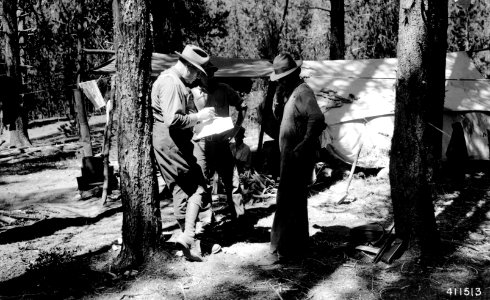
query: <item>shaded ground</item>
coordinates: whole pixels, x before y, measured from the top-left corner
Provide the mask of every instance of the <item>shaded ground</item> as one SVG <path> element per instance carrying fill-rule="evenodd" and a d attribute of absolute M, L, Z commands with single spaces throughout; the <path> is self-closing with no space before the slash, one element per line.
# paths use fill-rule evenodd
<path fill-rule="evenodd" d="M 0 299 L 258 299 L 461 299 L 459 288 L 481 294 L 479 299 L 490 299 L 490 177 L 486 170 L 477 170 L 469 173 L 464 184 L 457 188 L 448 184 L 440 184 L 437 188 L 436 214 L 443 241 L 443 255 L 432 266 L 422 267 L 406 254 L 390 265 L 383 263 L 373 264 L 370 255 L 354 250 L 350 242 L 350 228 L 367 223 L 377 222 L 388 228 L 393 220 L 387 178 L 365 177 L 358 173 L 352 182 L 349 200 L 345 205 L 335 205 L 345 191 L 345 179 L 309 197 L 311 252 L 304 260 L 290 264 L 273 264 L 268 252 L 268 242 L 275 204 L 271 197 L 246 205 L 250 227 L 238 230 L 227 223 L 216 226 L 214 237 L 220 240 L 223 252 L 208 256 L 203 263 L 191 263 L 178 256 L 172 242 L 163 243 L 162 251 L 143 268 L 119 274 L 112 271 L 111 265 L 120 250 L 119 242 L 122 214 L 118 212 L 74 226 L 68 223 L 49 234 L 32 236 L 25 240 L 0 244 Z M 0 209 L 12 210 L 42 202 L 74 201 L 77 193 L 75 176 L 80 169 L 77 158 L 67 158 L 57 161 L 38 161 L 19 169 L 16 165 L 1 165 L 0 185 L 1 193 L 8 186 L 9 195 L 0 197 Z M 175 228 L 169 202 L 161 201 L 165 233 L 171 233 Z M 220 198 L 213 203 L 220 217 L 224 202 Z M 62 179 L 67 182 L 66 191 L 56 185 Z M 53 198 L 49 197 L 47 190 L 53 190 Z M 450 288 L 453 296 L 447 293 Z"/>

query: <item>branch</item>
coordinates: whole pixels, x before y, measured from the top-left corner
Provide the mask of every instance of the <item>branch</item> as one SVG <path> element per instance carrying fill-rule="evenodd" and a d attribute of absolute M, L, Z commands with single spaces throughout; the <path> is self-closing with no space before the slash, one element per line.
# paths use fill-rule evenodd
<path fill-rule="evenodd" d="M 88 54 L 115 54 L 115 52 L 114 50 L 104 49 L 89 49 L 83 48 L 82 51 Z"/>
<path fill-rule="evenodd" d="M 322 8 L 324 7 L 309 6 L 304 6 L 304 8 L 309 9 L 316 9 L 328 12 L 330 13 L 330 9 Z"/>
<path fill-rule="evenodd" d="M 288 6 L 289 0 L 286 0 L 283 14 L 281 25 L 278 32 L 279 32 L 279 35 L 281 35 L 283 28 L 285 24 L 287 14 L 288 10 Z"/>

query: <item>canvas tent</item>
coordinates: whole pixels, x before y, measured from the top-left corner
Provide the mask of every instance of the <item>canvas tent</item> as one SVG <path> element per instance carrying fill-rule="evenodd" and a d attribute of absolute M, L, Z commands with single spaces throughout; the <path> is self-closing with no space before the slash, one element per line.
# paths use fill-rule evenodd
<path fill-rule="evenodd" d="M 328 128 L 324 131 L 321 144 L 345 162 L 353 162 L 362 139 L 363 145 L 358 165 L 369 167 L 383 167 L 388 165 L 388 156 L 393 130 L 397 59 L 389 59 L 317 61 L 303 61 L 302 74 L 315 92 L 327 89 L 335 90 L 339 96 L 348 97 L 350 93 L 359 99 L 350 104 L 345 104 L 341 107 L 329 109 L 323 108 Z M 487 130 L 490 130 L 490 82 L 483 79 L 466 52 L 457 52 L 446 55 L 446 90 L 444 118 L 444 127 L 436 129 L 444 132 L 442 143 L 443 159 L 451 136 L 453 122 L 463 122 L 467 147 L 471 159 L 489 159 Z M 253 59 L 221 58 L 212 57 L 213 63 L 219 67 L 216 77 L 250 78 L 255 77 L 267 77 L 272 71 L 271 63 L 267 60 Z M 177 55 L 154 54 L 152 58 L 152 74 L 155 76 L 175 63 L 178 59 Z M 115 73 L 115 64 L 113 59 L 91 72 L 100 73 Z M 322 101 L 318 102 L 322 109 Z"/>
<path fill-rule="evenodd" d="M 322 145 L 346 162 L 353 162 L 362 139 L 363 146 L 359 160 L 361 166 L 372 167 L 383 167 L 388 165 L 388 153 L 390 148 L 394 121 L 395 90 L 397 59 L 375 59 L 371 60 L 304 61 L 302 74 L 313 89 L 317 91 L 327 88 L 334 90 L 341 96 L 346 97 L 351 93 L 359 99 L 351 104 L 345 104 L 341 107 L 323 111 L 329 127 L 323 132 Z M 443 160 L 452 132 L 452 122 L 462 122 L 465 134 L 466 144 L 470 159 L 489 159 L 488 139 L 487 132 L 490 128 L 490 81 L 484 80 L 469 57 L 465 52 L 448 53 L 446 60 L 446 94 L 444 108 L 443 128 L 433 129 L 443 131 L 442 150 Z"/>

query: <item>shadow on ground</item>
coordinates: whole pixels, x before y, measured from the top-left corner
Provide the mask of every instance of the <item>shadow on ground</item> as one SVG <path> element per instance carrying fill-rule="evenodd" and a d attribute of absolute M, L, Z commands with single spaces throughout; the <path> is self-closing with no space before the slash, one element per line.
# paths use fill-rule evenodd
<path fill-rule="evenodd" d="M 440 255 L 427 264 L 421 264 L 417 258 L 406 255 L 387 269 L 382 266 L 375 265 L 373 270 L 382 276 L 394 279 L 388 286 L 375 285 L 381 298 L 386 299 L 465 299 L 464 288 L 475 297 L 478 290 L 482 299 L 490 299 L 490 256 L 481 249 L 488 249 L 490 222 L 490 174 L 474 171 L 468 174 L 463 182 L 443 181 L 437 188 L 437 196 L 435 203 L 437 213 L 436 220 L 441 238 Z M 369 277 L 372 270 L 362 276 Z"/>
<path fill-rule="evenodd" d="M 70 168 L 69 167 L 59 162 L 73 157 L 77 154 L 73 151 L 69 152 L 58 152 L 50 156 L 34 157 L 29 159 L 25 159 L 20 162 L 15 163 L 11 164 L 0 164 L 0 169 L 2 169 L 1 176 L 16 175 L 26 175 L 35 173 L 40 172 L 45 170 L 62 169 Z"/>

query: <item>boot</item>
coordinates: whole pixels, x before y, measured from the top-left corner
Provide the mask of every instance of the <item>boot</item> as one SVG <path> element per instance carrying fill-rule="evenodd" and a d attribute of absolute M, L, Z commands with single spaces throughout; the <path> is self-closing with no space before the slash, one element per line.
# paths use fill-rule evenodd
<path fill-rule="evenodd" d="M 185 224 L 183 233 L 179 235 L 176 241 L 182 248 L 183 253 L 186 258 L 190 261 L 203 261 L 199 254 L 192 250 L 191 248 L 195 243 L 194 239 L 195 235 L 195 231 L 196 223 L 198 216 L 200 208 L 199 206 L 193 203 L 188 203 L 186 209 Z"/>

